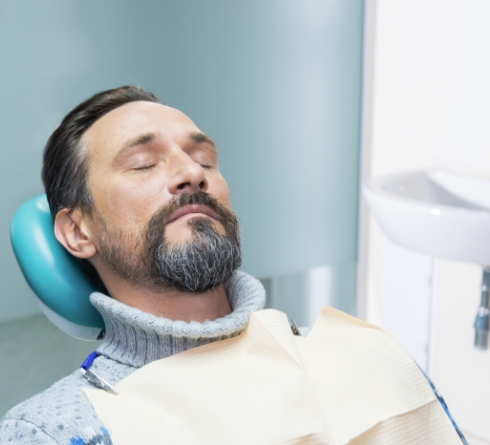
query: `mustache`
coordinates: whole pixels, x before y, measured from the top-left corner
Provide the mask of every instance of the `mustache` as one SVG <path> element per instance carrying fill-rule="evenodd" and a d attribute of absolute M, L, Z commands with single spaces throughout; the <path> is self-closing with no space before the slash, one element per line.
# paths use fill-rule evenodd
<path fill-rule="evenodd" d="M 175 197 L 168 203 L 155 212 L 148 223 L 148 228 L 165 225 L 171 216 L 178 210 L 183 207 L 190 205 L 201 205 L 206 206 L 212 210 L 219 218 L 219 222 L 225 225 L 224 223 L 237 218 L 234 213 L 222 204 L 214 197 L 208 193 L 199 191 L 191 194 L 189 193 L 184 193 Z"/>

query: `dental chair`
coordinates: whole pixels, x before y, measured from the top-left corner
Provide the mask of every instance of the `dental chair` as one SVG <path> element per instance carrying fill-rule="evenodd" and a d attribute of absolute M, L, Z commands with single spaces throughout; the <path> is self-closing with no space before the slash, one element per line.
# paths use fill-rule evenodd
<path fill-rule="evenodd" d="M 26 202 L 16 211 L 11 224 L 10 236 L 13 250 L 23 275 L 27 282 L 37 303 L 48 319 L 64 332 L 78 339 L 85 340 L 96 340 L 100 338 L 104 329 L 103 319 L 89 301 L 90 294 L 97 290 L 95 286 L 84 273 L 75 260 L 54 237 L 53 223 L 45 193 Z"/>

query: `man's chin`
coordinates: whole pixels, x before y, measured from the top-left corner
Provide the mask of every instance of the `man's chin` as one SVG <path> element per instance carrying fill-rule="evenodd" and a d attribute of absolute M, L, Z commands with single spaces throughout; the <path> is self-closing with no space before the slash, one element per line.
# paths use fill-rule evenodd
<path fill-rule="evenodd" d="M 176 244 L 185 243 L 189 242 L 192 238 L 193 234 L 193 229 L 189 225 L 184 227 L 166 227 L 164 234 L 166 242 L 170 244 Z"/>

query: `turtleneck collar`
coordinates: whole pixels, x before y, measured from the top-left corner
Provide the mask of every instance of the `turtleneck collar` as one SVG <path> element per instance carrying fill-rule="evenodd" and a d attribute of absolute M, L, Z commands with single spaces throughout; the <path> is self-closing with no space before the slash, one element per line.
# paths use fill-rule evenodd
<path fill-rule="evenodd" d="M 263 309 L 265 302 L 265 291 L 261 283 L 251 276 L 237 270 L 225 285 L 225 289 L 232 311 L 229 315 L 212 321 L 198 322 L 173 321 L 162 317 L 158 317 L 126 305 L 103 294 L 96 292 L 91 295 L 90 301 L 101 314 L 105 322 L 105 336 L 101 346 L 97 349 L 99 353 L 121 363 L 136 367 L 141 367 L 155 360 L 161 359 L 192 348 L 216 341 L 234 337 L 241 333 L 248 323 L 251 312 Z"/>

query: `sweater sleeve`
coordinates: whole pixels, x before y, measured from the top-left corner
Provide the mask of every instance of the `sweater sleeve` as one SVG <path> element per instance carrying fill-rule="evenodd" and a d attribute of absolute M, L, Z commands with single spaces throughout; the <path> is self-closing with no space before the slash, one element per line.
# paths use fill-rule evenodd
<path fill-rule="evenodd" d="M 433 383 L 427 376 L 425 373 L 424 374 L 430 385 L 436 397 L 452 424 L 463 444 L 464 445 L 469 445 L 465 437 L 454 420 L 445 401 L 436 388 Z"/>
<path fill-rule="evenodd" d="M 422 373 L 428 382 L 438 401 L 444 410 L 452 424 L 463 444 L 464 445 L 469 445 L 466 439 L 456 423 L 453 418 L 449 411 L 449 409 L 445 401 L 441 395 L 436 388 L 434 384 L 420 366 L 416 363 Z"/>
<path fill-rule="evenodd" d="M 58 442 L 33 423 L 25 420 L 9 419 L 4 419 L 0 424 L 0 445 L 8 445 L 12 444 L 19 445 L 58 445 Z"/>

